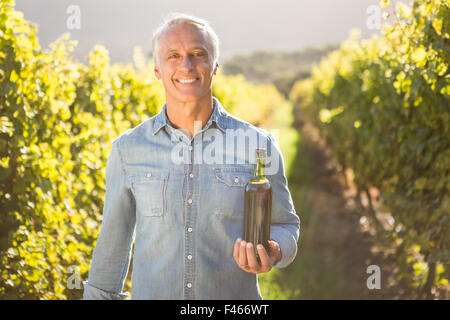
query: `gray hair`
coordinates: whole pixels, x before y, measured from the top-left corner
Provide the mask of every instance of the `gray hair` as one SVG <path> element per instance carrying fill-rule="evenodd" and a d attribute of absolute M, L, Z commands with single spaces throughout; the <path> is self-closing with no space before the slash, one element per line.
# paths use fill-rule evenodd
<path fill-rule="evenodd" d="M 219 55 L 219 38 L 215 32 L 206 20 L 188 14 L 180 13 L 170 13 L 164 20 L 153 33 L 152 46 L 153 56 L 156 67 L 159 65 L 159 57 L 158 53 L 159 47 L 159 42 L 162 34 L 170 27 L 176 25 L 184 24 L 191 25 L 205 32 L 210 38 L 213 49 L 213 65 L 218 61 Z"/>

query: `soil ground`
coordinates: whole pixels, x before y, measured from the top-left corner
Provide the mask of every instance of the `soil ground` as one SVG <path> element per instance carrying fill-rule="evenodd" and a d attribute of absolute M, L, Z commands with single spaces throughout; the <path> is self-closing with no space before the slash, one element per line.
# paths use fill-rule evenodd
<path fill-rule="evenodd" d="M 298 152 L 288 180 L 297 213 L 301 220 L 300 236 L 297 256 L 293 263 L 285 269 L 275 271 L 273 278 L 282 290 L 290 293 L 283 298 L 294 299 L 407 299 L 412 297 L 406 285 L 399 283 L 395 276 L 397 264 L 391 259 L 383 258 L 382 254 L 371 241 L 374 230 L 365 223 L 361 223 L 364 209 L 357 204 L 355 187 L 351 183 L 351 179 L 345 179 L 342 171 L 333 159 L 330 152 L 313 127 L 303 121 L 297 111 L 294 125 L 300 132 Z M 373 272 L 367 272 L 370 265 L 378 265 L 380 272 L 380 289 L 369 289 L 367 283 Z"/>

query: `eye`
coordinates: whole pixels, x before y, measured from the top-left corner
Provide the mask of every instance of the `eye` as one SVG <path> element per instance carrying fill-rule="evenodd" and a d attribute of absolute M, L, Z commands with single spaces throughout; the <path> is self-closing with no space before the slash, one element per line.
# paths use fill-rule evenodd
<path fill-rule="evenodd" d="M 175 59 L 179 57 L 179 55 L 175 53 L 176 54 L 172 54 L 168 56 L 168 59 Z"/>
<path fill-rule="evenodd" d="M 206 55 L 204 52 L 198 51 L 196 53 L 195 51 L 193 55 L 196 57 L 202 57 Z"/>

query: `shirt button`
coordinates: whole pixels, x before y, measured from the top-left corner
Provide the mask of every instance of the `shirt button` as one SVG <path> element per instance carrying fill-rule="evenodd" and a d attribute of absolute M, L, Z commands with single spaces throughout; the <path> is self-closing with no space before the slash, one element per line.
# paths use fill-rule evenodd
<path fill-rule="evenodd" d="M 193 259 L 192 258 L 192 255 L 188 255 L 187 258 L 189 260 Z"/>
<path fill-rule="evenodd" d="M 151 173 L 147 173 L 146 176 L 148 178 L 149 178 L 153 175 Z"/>
<path fill-rule="evenodd" d="M 192 204 L 193 200 L 192 199 L 188 199 L 188 203 L 191 204 Z"/>
<path fill-rule="evenodd" d="M 192 151 L 193 147 L 191 146 L 188 147 L 189 151 Z"/>
<path fill-rule="evenodd" d="M 188 232 L 192 232 L 193 230 L 190 226 L 187 230 Z"/>
<path fill-rule="evenodd" d="M 191 288 L 192 287 L 192 283 L 188 283 L 186 284 L 187 288 Z"/>
<path fill-rule="evenodd" d="M 193 172 L 192 174 L 191 172 L 189 175 L 190 178 L 193 178 L 194 176 Z"/>

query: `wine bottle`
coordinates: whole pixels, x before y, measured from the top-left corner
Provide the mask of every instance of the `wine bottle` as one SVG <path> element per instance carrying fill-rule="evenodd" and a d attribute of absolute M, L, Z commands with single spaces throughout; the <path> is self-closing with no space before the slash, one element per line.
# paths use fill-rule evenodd
<path fill-rule="evenodd" d="M 266 149 L 258 148 L 256 151 L 256 165 L 253 177 L 245 185 L 244 227 L 243 228 L 244 232 L 243 239 L 247 242 L 251 242 L 255 249 L 256 256 L 259 258 L 256 248 L 257 244 L 262 244 L 269 254 L 269 248 L 268 241 L 270 238 L 271 214 L 272 204 L 272 187 L 265 174 Z"/>

